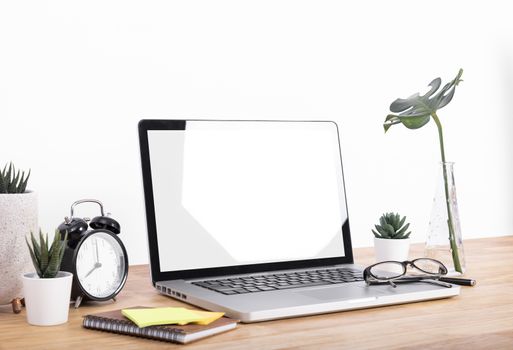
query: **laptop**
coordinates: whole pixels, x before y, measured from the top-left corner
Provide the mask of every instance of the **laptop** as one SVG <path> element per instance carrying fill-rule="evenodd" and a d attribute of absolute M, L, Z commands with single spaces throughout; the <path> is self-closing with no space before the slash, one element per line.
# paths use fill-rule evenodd
<path fill-rule="evenodd" d="M 449 297 L 459 295 L 459 286 L 448 288 L 422 282 L 398 285 L 396 289 L 387 285 L 367 286 L 362 277 L 362 266 L 354 265 L 339 138 L 338 125 L 330 121 L 252 121 L 230 120 L 140 120 L 139 127 L 141 157 L 152 283 L 159 293 L 208 310 L 221 311 L 243 322 L 253 322 Z"/>

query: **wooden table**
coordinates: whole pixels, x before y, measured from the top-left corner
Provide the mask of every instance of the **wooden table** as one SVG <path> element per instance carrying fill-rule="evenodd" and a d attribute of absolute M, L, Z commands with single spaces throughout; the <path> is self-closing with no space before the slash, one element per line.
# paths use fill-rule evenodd
<path fill-rule="evenodd" d="M 500 348 L 513 349 L 513 236 L 465 241 L 467 264 L 467 275 L 478 280 L 477 286 L 462 288 L 461 295 L 455 298 L 385 307 L 250 324 L 242 324 L 235 330 L 187 345 L 187 349 L 274 349 L 291 348 L 336 349 L 345 348 L 356 349 L 413 348 L 424 349 L 477 348 L 496 349 Z M 148 265 L 131 266 L 127 283 L 116 302 L 86 304 L 77 309 L 70 309 L 69 322 L 63 325 L 50 327 L 40 327 L 27 325 L 24 310 L 18 315 L 12 313 L 10 305 L 0 307 L 0 349 L 96 349 L 111 348 L 134 349 L 160 349 L 184 346 L 84 329 L 81 327 L 82 315 L 137 305 L 158 306 L 184 306 L 185 304 L 158 294 L 151 286 Z M 355 249 L 356 262 L 363 264 L 373 262 L 372 248 Z M 422 253 L 422 245 L 414 245 L 411 256 Z"/>

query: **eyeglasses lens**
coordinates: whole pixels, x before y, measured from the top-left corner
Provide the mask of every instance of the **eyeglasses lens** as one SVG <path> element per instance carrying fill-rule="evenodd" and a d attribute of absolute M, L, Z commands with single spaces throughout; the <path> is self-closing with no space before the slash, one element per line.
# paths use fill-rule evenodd
<path fill-rule="evenodd" d="M 377 264 L 370 269 L 370 273 L 376 278 L 385 280 L 390 279 L 396 278 L 402 276 L 404 273 L 404 267 L 401 263 L 397 262 L 383 262 L 378 264 Z"/>
<path fill-rule="evenodd" d="M 428 259 L 417 259 L 413 262 L 415 267 L 426 273 L 431 274 L 440 274 L 442 273 L 444 269 L 443 265 L 439 262 L 434 260 Z"/>

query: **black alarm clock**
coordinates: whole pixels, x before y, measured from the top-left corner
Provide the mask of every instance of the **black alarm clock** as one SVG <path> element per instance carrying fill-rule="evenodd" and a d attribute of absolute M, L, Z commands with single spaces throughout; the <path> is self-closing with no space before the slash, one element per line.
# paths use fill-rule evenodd
<path fill-rule="evenodd" d="M 63 240 L 67 232 L 68 240 L 61 266 L 61 270 L 71 272 L 73 276 L 71 299 L 75 301 L 75 308 L 78 308 L 83 300 L 101 301 L 114 300 L 116 296 L 124 286 L 128 276 L 128 259 L 125 247 L 117 235 L 120 233 L 120 224 L 108 215 L 104 214 L 103 206 L 100 201 L 92 199 L 77 200 L 71 205 L 71 217 L 65 217 L 65 221 L 59 225 L 58 230 Z M 100 206 L 101 215 L 92 219 L 74 217 L 74 207 L 82 203 L 96 203 Z"/>

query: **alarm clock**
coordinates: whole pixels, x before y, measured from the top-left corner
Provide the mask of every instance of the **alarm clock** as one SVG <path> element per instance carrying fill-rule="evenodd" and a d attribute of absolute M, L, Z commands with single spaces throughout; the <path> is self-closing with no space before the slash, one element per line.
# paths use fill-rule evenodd
<path fill-rule="evenodd" d="M 121 232 L 119 222 L 110 217 L 110 212 L 105 215 L 102 203 L 94 199 L 83 199 L 72 203 L 70 217 L 65 217 L 64 222 L 58 226 L 62 241 L 67 233 L 68 241 L 65 249 L 61 266 L 61 270 L 71 272 L 73 276 L 71 298 L 75 303 L 75 308 L 79 307 L 82 301 L 86 300 L 99 301 L 115 300 L 116 295 L 120 292 L 126 283 L 128 272 L 128 259 L 125 247 L 117 235 Z M 83 203 L 95 203 L 99 205 L 101 215 L 93 218 L 78 218 L 74 216 L 74 210 L 76 206 Z"/>

